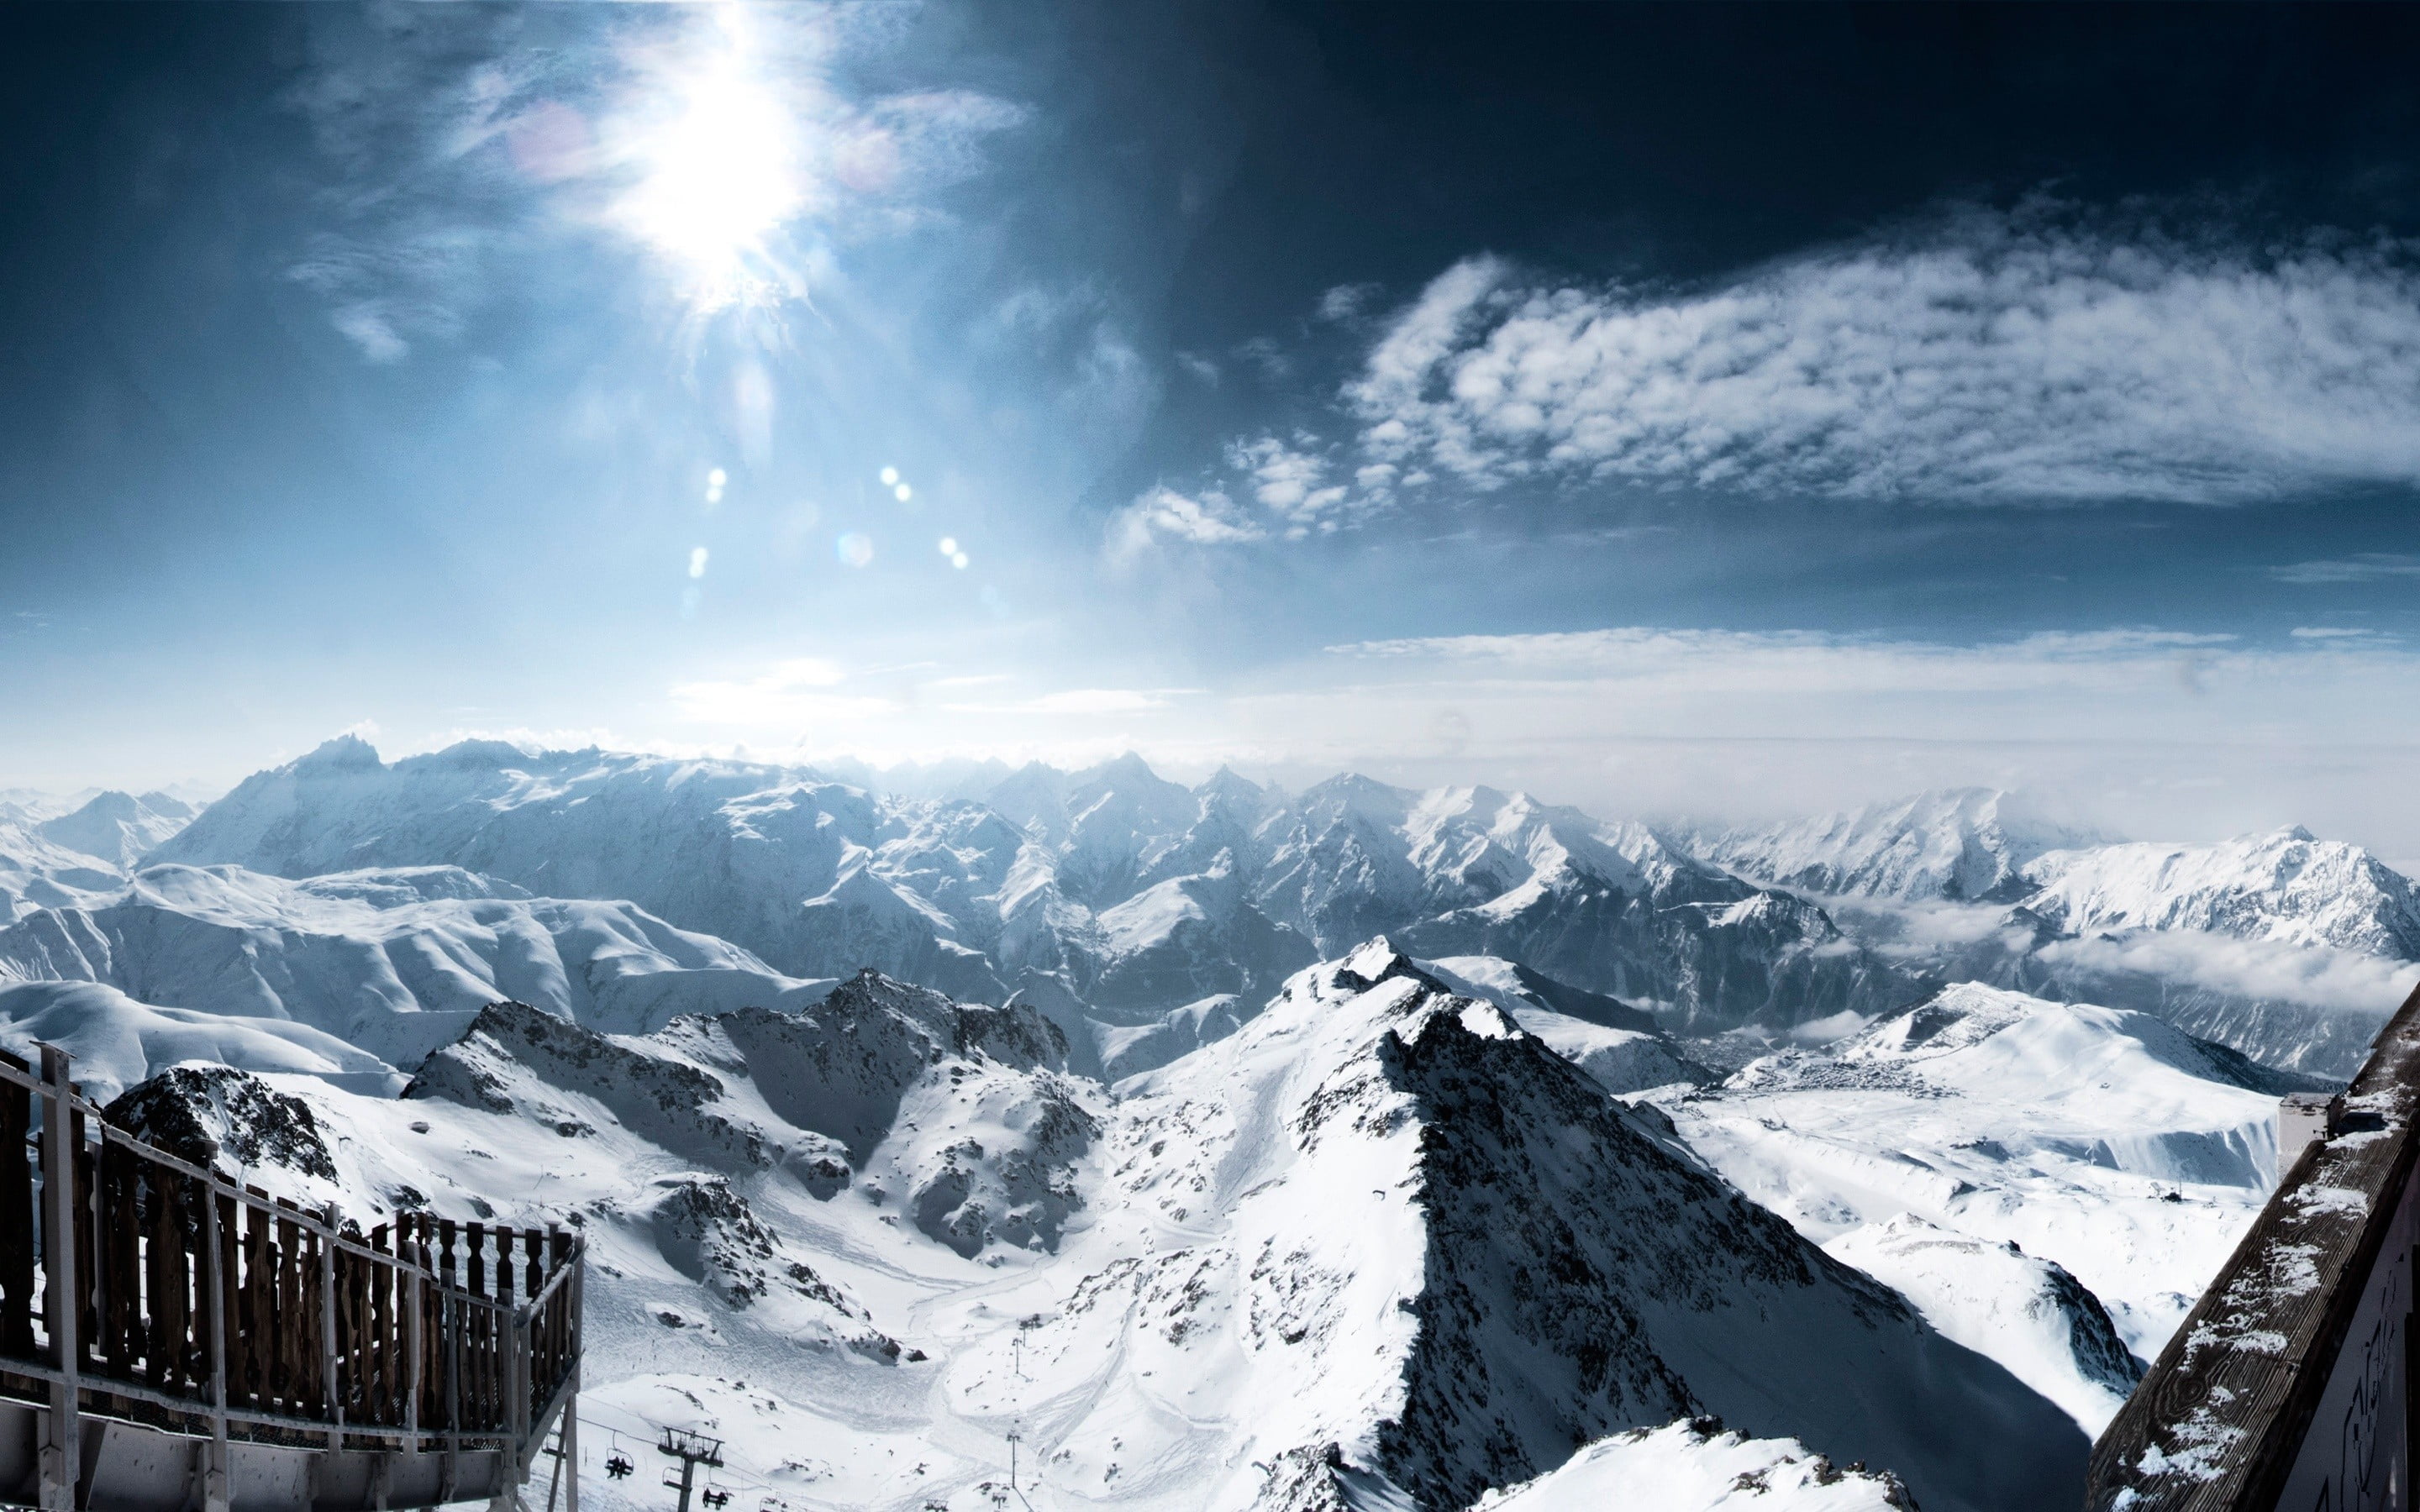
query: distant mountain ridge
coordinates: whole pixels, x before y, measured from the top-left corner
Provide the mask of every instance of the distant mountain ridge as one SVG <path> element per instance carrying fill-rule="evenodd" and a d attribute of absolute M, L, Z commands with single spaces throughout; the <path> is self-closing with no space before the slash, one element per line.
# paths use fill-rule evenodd
<path fill-rule="evenodd" d="M 1075 774 L 1029 764 L 973 800 L 886 797 L 799 769 L 470 742 L 390 764 L 349 735 L 242 783 L 147 859 L 236 866 L 292 878 L 366 868 L 453 866 L 497 878 L 543 897 L 625 899 L 679 926 L 721 936 L 793 978 L 840 977 L 866 965 L 967 998 L 1074 1002 L 1086 1023 L 1063 1022 L 1095 1065 L 1110 1031 L 1152 1025 L 1218 996 L 1257 1002 L 1310 961 L 1386 932 L 1426 955 L 1504 955 L 1582 990 L 1644 1002 L 1668 1020 L 1700 1031 L 1890 1007 L 1909 987 L 1843 937 L 1819 907 L 1743 882 L 1667 845 L 1651 831 L 1480 787 L 1416 793 L 1346 775 L 1288 797 L 1223 771 L 1194 790 L 1164 780 L 1132 755 Z"/>

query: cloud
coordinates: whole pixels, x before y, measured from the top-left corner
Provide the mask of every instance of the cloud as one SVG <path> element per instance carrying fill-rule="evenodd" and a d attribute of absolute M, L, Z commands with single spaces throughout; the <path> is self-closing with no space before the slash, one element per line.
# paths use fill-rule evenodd
<path fill-rule="evenodd" d="M 2407 997 L 2420 981 L 2420 965 L 2333 949 L 2304 947 L 2191 931 L 2139 931 L 2050 942 L 2040 951 L 2046 962 L 2105 975 L 2143 974 L 2239 996 L 2380 1015 Z"/>
<path fill-rule="evenodd" d="M 2381 553 L 2366 553 L 2340 559 L 2310 561 L 2271 568 L 2272 577 L 2283 582 L 2305 585 L 2337 584 L 2420 577 L 2420 556 Z"/>
<path fill-rule="evenodd" d="M 1965 646 L 1807 631 L 1755 632 L 1629 627 L 1579 632 L 1400 639 L 1328 646 L 1328 655 L 1373 661 L 1425 663 L 1444 674 L 1508 684 L 1581 680 L 1644 693 L 1810 697 L 1841 694 L 1947 694 L 2024 690 L 2075 693 L 2172 680 L 2185 658 L 2210 658 L 2234 642 L 2233 636 L 2133 628 L 2039 634 L 2009 641 Z M 2239 653 L 2233 661 L 2249 664 L 2260 658 Z"/>
<path fill-rule="evenodd" d="M 1225 494 L 1215 489 L 1191 497 L 1160 485 L 1150 489 L 1110 517 L 1107 534 L 1108 552 L 1113 563 L 1129 563 L 1164 539 L 1200 545 L 1233 545 L 1264 540 L 1265 533 L 1259 525 L 1241 513 Z"/>
<path fill-rule="evenodd" d="M 754 677 L 742 680 L 708 680 L 675 685 L 671 690 L 672 702 L 682 717 L 696 722 L 752 728 L 860 722 L 897 714 L 901 705 L 886 698 L 822 692 L 847 680 L 845 671 L 824 658 L 793 658 L 777 662 Z"/>
<path fill-rule="evenodd" d="M 2208 503 L 2257 500 L 2334 483 L 2420 483 L 2420 271 L 2408 246 L 2317 239 L 2273 250 L 2231 248 L 2039 208 L 2014 214 L 1963 213 L 1914 235 L 1802 255 L 1702 290 L 1536 282 L 1492 255 L 1455 263 L 1392 320 L 1342 395 L 1370 459 L 1493 487 L 1520 480 L 1598 479 L 1780 495 L 2000 502 L 2130 498 Z"/>
<path fill-rule="evenodd" d="M 1338 285 L 1326 291 L 1317 307 L 1317 316 L 1322 320 L 1334 323 L 1348 322 L 1357 318 L 1381 291 L 1381 285 L 1374 283 Z"/>

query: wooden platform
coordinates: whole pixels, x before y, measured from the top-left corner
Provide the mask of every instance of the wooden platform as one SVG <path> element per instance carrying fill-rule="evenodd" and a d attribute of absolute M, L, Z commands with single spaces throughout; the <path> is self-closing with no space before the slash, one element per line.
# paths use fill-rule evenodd
<path fill-rule="evenodd" d="M 0 1498 L 60 1512 L 226 1512 L 233 1508 L 380 1508 L 477 1499 L 508 1506 L 557 1423 L 569 1438 L 579 1375 L 583 1246 L 574 1234 L 405 1215 L 365 1231 L 332 1209 L 312 1212 L 175 1156 L 111 1126 L 70 1081 L 68 1057 L 46 1049 L 42 1072 L 0 1054 Z"/>
<path fill-rule="evenodd" d="M 2398 1512 L 2414 1506 L 2411 1479 L 2412 1269 L 2420 1230 L 2420 992 L 2388 1024 L 2319 1137 L 2294 1159 L 2261 1214 L 2095 1447 L 2086 1479 L 2088 1512 Z"/>

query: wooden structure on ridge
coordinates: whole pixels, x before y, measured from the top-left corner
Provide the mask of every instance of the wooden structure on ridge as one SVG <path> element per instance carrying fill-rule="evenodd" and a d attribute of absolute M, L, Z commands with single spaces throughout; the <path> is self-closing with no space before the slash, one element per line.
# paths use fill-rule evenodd
<path fill-rule="evenodd" d="M 69 1057 L 46 1046 L 40 1071 L 0 1054 L 0 1500 L 58 1512 L 257 1512 L 427 1506 L 475 1499 L 512 1512 L 551 1432 L 558 1434 L 556 1476 L 569 1463 L 568 1512 L 577 1512 L 576 1396 L 580 1374 L 582 1242 L 572 1234 L 404 1215 L 364 1232 L 330 1209 L 313 1212 L 193 1165 L 109 1125 L 69 1079 Z"/>

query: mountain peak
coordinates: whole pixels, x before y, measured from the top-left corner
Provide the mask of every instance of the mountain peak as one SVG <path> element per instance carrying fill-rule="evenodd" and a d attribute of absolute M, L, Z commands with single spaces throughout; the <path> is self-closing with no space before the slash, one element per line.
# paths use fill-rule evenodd
<path fill-rule="evenodd" d="M 292 770 L 377 770 L 384 765 L 376 748 L 356 734 L 346 733 L 328 740 L 290 765 Z"/>

